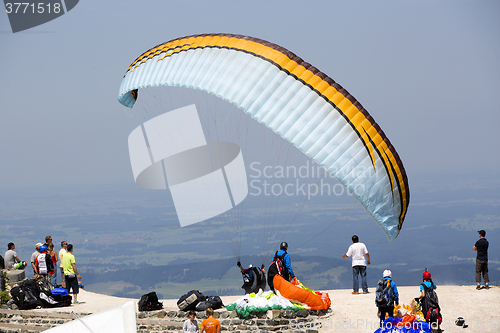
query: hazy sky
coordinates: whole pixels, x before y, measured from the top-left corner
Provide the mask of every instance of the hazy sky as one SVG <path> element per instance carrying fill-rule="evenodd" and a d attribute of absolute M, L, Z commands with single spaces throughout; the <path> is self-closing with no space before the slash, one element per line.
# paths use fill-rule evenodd
<path fill-rule="evenodd" d="M 500 90 L 500 1 L 331 1 L 216 1 L 134 1 L 130 0 L 112 1 L 85 0 L 60 18 L 26 31 L 12 34 L 6 13 L 0 13 L 0 153 L 0 188 L 133 182 L 128 154 L 127 136 L 139 123 L 125 114 L 125 109 L 116 99 L 123 74 L 132 61 L 143 52 L 156 45 L 175 38 L 194 34 L 222 32 L 247 35 L 267 40 L 287 48 L 334 79 L 359 100 L 385 132 L 399 153 L 411 181 L 412 175 L 435 171 L 451 171 L 471 176 L 486 172 L 498 175 L 500 132 L 500 108 L 498 102 Z"/>

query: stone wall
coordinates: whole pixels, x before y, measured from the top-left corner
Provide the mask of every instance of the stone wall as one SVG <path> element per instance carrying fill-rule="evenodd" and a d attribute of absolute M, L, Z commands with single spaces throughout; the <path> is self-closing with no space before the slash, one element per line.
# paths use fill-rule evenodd
<path fill-rule="evenodd" d="M 310 310 L 293 311 L 289 310 L 271 310 L 254 314 L 246 318 L 239 317 L 235 311 L 227 311 L 222 309 L 216 311 L 214 316 L 221 321 L 221 330 L 230 333 L 263 333 L 267 332 L 298 333 L 318 333 L 321 322 L 332 315 L 331 309 L 318 311 Z M 37 333 L 62 324 L 74 319 L 70 313 L 61 308 L 61 313 L 50 313 L 33 310 L 20 311 L 20 310 L 0 309 L 0 333 Z M 137 333 L 159 333 L 182 332 L 182 324 L 187 318 L 187 312 L 159 310 L 160 311 L 142 312 L 137 312 Z M 206 318 L 205 312 L 197 312 L 196 316 L 199 323 Z M 89 314 L 84 313 L 78 315 L 82 317 Z"/>

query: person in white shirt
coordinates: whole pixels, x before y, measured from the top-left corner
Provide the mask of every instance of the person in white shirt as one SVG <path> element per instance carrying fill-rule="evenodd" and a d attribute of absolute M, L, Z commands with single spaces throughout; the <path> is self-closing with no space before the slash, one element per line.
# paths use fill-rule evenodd
<path fill-rule="evenodd" d="M 363 294 L 369 294 L 367 283 L 366 274 L 366 264 L 370 265 L 370 257 L 365 244 L 359 242 L 359 239 L 357 235 L 353 235 L 352 240 L 353 244 L 349 248 L 346 254 L 343 254 L 342 257 L 344 259 L 352 255 L 353 288 L 352 294 L 359 294 L 359 286 L 358 275 L 362 276 L 361 277 Z"/>
<path fill-rule="evenodd" d="M 184 323 L 182 332 L 185 333 L 194 333 L 199 332 L 199 329 L 198 324 L 195 318 L 196 315 L 194 311 L 193 312 L 192 310 L 188 312 L 188 319 Z"/>
<path fill-rule="evenodd" d="M 24 270 L 27 264 L 25 261 L 21 261 L 15 251 L 15 244 L 11 242 L 11 243 L 8 244 L 8 250 L 5 254 L 5 268 L 10 270 L 11 269 L 17 269 Z"/>

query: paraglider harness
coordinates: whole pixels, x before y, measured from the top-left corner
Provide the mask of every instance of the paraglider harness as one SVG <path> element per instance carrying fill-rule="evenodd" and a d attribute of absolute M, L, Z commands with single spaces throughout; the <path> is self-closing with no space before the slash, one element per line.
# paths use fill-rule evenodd
<path fill-rule="evenodd" d="M 425 296 L 421 301 L 422 311 L 427 322 L 433 324 L 438 322 L 442 323 L 441 309 L 440 309 L 438 297 L 436 292 L 432 288 L 433 283 L 430 279 L 431 288 L 427 287 L 424 282 L 420 285 L 424 288 Z"/>
<path fill-rule="evenodd" d="M 394 306 L 395 297 L 394 292 L 391 286 L 391 280 L 389 279 L 382 279 L 378 281 L 376 289 L 375 302 L 377 307 L 390 307 Z"/>
<path fill-rule="evenodd" d="M 254 266 L 254 267 L 249 268 L 249 274 L 245 274 L 242 270 L 242 275 L 244 283 L 241 288 L 243 288 L 246 294 L 257 293 L 260 289 L 265 290 L 266 282 L 265 273 L 261 269 Z"/>
<path fill-rule="evenodd" d="M 274 291 L 274 288 L 273 279 L 275 275 L 279 275 L 283 277 L 286 281 L 290 281 L 291 278 L 290 273 L 286 267 L 285 263 L 284 258 L 287 254 L 286 250 L 285 249 L 283 255 L 278 255 L 278 251 L 277 250 L 275 254 L 268 271 L 268 284 L 270 288 Z"/>

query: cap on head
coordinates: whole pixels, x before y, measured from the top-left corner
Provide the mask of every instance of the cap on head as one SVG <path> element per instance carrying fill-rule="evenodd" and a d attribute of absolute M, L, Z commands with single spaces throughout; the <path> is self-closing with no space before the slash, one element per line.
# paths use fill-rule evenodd
<path fill-rule="evenodd" d="M 45 245 L 41 245 L 38 249 L 39 252 L 43 252 L 47 251 L 48 247 Z"/>
<path fill-rule="evenodd" d="M 383 275 L 384 278 L 387 277 L 391 278 L 392 276 L 392 272 L 389 270 L 384 270 Z"/>
<path fill-rule="evenodd" d="M 250 263 L 248 269 L 249 267 L 249 269 L 253 267 L 252 263 L 251 265 Z"/>
<path fill-rule="evenodd" d="M 282 242 L 280 245 L 280 249 L 282 250 L 286 250 L 288 249 L 288 245 L 287 242 Z"/>
<path fill-rule="evenodd" d="M 479 235 L 482 235 L 480 236 L 485 237 L 486 233 L 485 230 L 480 230 L 478 231 Z"/>
<path fill-rule="evenodd" d="M 42 247 L 42 243 L 37 243 L 35 246 L 36 249 L 38 250 L 41 245 Z"/>
<path fill-rule="evenodd" d="M 431 273 L 427 271 L 426 270 L 423 274 L 423 279 L 431 279 Z"/>

